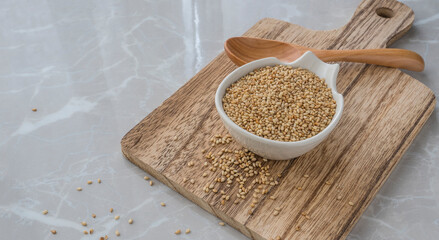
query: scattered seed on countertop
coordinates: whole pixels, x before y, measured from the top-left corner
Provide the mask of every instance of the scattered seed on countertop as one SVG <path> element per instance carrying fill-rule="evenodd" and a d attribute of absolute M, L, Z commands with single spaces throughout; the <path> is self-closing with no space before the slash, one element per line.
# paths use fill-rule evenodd
<path fill-rule="evenodd" d="M 149 180 L 150 178 L 148 176 L 144 176 L 144 180 Z"/>
<path fill-rule="evenodd" d="M 77 187 L 76 190 L 78 191 L 82 191 L 82 188 L 81 187 Z"/>
<path fill-rule="evenodd" d="M 181 234 L 181 230 L 179 228 L 176 232 L 175 230 L 175 234 L 177 235 Z"/>
<path fill-rule="evenodd" d="M 99 184 L 101 183 L 101 179 L 99 177 L 98 180 L 97 180 Z"/>
<path fill-rule="evenodd" d="M 128 221 L 129 224 L 132 224 L 133 223 L 133 219 L 130 218 Z"/>
<path fill-rule="evenodd" d="M 117 230 L 116 229 L 115 234 L 116 236 L 120 236 L 120 232 Z"/>
<path fill-rule="evenodd" d="M 120 218 L 120 216 L 118 215 L 114 217 L 115 220 L 119 220 Z"/>
<path fill-rule="evenodd" d="M 89 232 L 91 234 L 93 234 L 94 230 L 95 229 L 90 229 Z"/>
<path fill-rule="evenodd" d="M 153 186 L 154 182 L 153 184 L 153 181 L 150 181 L 149 184 L 151 186 Z"/>
<path fill-rule="evenodd" d="M 81 222 L 82 227 L 83 226 L 87 226 L 87 223 L 83 221 L 84 222 Z"/>
<path fill-rule="evenodd" d="M 42 213 L 44 215 L 48 214 L 48 210 L 43 210 Z"/>
<path fill-rule="evenodd" d="M 96 218 L 96 214 L 94 214 L 90 215 L 94 218 Z"/>
<path fill-rule="evenodd" d="M 51 233 L 55 235 L 57 232 L 56 230 L 50 230 Z"/>
<path fill-rule="evenodd" d="M 192 231 L 190 229 L 186 229 L 185 233 L 188 234 Z"/>
<path fill-rule="evenodd" d="M 110 213 L 111 213 L 115 210 L 113 208 L 110 208 Z"/>
<path fill-rule="evenodd" d="M 105 238 L 104 237 L 100 237 L 99 240 L 105 240 Z"/>
<path fill-rule="evenodd" d="M 225 226 L 225 224 L 226 223 L 222 222 L 217 223 L 222 226 Z"/>
<path fill-rule="evenodd" d="M 88 231 L 86 230 L 85 230 L 82 232 L 86 235 L 88 235 Z"/>
<path fill-rule="evenodd" d="M 36 108 L 32 108 L 32 111 L 35 112 L 38 110 Z"/>
<path fill-rule="evenodd" d="M 92 182 L 90 179 L 88 182 L 87 180 L 87 184 L 90 184 L 88 185 L 92 184 Z"/>
<path fill-rule="evenodd" d="M 164 207 L 167 205 L 163 202 L 161 202 L 160 205 Z"/>

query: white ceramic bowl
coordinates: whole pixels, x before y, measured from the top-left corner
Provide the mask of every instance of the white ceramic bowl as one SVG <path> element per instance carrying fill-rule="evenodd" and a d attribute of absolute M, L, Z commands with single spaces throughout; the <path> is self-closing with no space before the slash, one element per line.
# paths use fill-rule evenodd
<path fill-rule="evenodd" d="M 308 51 L 295 61 L 290 63 L 285 63 L 274 57 L 257 60 L 244 65 L 238 68 L 231 73 L 222 81 L 217 90 L 215 97 L 215 104 L 218 112 L 225 126 L 236 141 L 246 148 L 259 155 L 265 158 L 273 160 L 288 160 L 300 156 L 314 148 L 328 136 L 338 123 L 341 117 L 343 109 L 343 96 L 336 91 L 336 80 L 339 69 L 339 64 L 329 64 L 325 63 L 315 56 L 312 52 Z M 273 66 L 279 64 L 288 65 L 296 68 L 299 67 L 307 69 L 313 72 L 321 78 L 324 78 L 328 86 L 332 89 L 332 93 L 337 105 L 335 114 L 331 122 L 323 131 L 312 137 L 304 140 L 293 142 L 285 142 L 272 140 L 261 137 L 251 133 L 240 127 L 231 120 L 224 111 L 222 103 L 222 99 L 226 90 L 231 84 L 255 69 L 266 66 Z"/>

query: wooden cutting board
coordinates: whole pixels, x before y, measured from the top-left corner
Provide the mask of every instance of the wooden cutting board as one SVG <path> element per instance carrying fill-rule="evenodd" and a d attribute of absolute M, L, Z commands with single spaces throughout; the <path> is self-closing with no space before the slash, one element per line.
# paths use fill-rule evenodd
<path fill-rule="evenodd" d="M 288 161 L 270 161 L 271 170 L 275 175 L 282 174 L 278 185 L 270 188 L 268 195 L 258 203 L 252 215 L 248 214 L 251 197 L 237 205 L 232 203 L 238 189 L 221 188 L 233 199 L 221 205 L 220 194 L 206 194 L 203 190 L 204 185 L 213 181 L 220 173 L 211 174 L 202 178 L 204 157 L 200 150 L 210 147 L 209 139 L 216 134 L 227 134 L 214 106 L 214 92 L 224 77 L 237 68 L 223 52 L 174 94 L 126 134 L 122 140 L 122 150 L 126 158 L 184 196 L 253 239 L 270 239 L 279 236 L 283 239 L 341 239 L 345 238 L 400 159 L 434 109 L 436 100 L 431 90 L 415 79 L 397 69 L 342 62 L 337 84 L 338 91 L 345 96 L 345 109 L 340 123 L 327 139 L 314 150 L 298 158 Z M 339 29 L 328 31 L 315 31 L 275 19 L 262 19 L 243 35 L 284 41 L 316 48 L 331 49 L 385 48 L 407 32 L 413 23 L 414 15 L 410 8 L 393 0 L 378 1 L 364 0 L 358 8 L 349 23 Z M 281 205 L 283 209 L 277 217 L 273 215 L 273 208 Z M 195 183 L 183 182 L 183 178 L 193 178 Z M 192 168 L 186 164 L 190 161 L 196 162 Z M 268 199 L 272 195 L 278 196 L 275 201 Z M 302 216 L 301 212 L 306 212 L 310 219 Z M 298 186 L 303 187 L 301 191 L 297 190 Z M 310 178 L 303 178 L 304 173 Z"/>

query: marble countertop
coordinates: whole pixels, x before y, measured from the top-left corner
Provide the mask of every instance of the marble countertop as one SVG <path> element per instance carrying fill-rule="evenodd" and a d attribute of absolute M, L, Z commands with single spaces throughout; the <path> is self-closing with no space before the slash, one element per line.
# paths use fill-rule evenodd
<path fill-rule="evenodd" d="M 218 226 L 219 220 L 158 181 L 151 187 L 143 178 L 146 174 L 125 159 L 120 150 L 120 140 L 125 133 L 173 93 L 220 52 L 227 38 L 240 35 L 263 17 L 273 17 L 315 29 L 330 29 L 340 27 L 348 21 L 359 2 L 350 0 L 275 1 L 251 0 L 240 1 L 162 0 L 100 1 L 94 0 L 48 1 L 2 0 L 0 7 L 0 239 L 95 239 L 104 234 L 115 240 L 115 229 L 121 232 L 119 239 L 248 239 L 230 226 Z M 439 116 L 437 108 L 397 167 L 352 231 L 347 239 L 437 239 L 439 234 Z M 439 0 L 405 0 L 404 2 L 414 10 L 416 18 L 412 29 L 392 46 L 418 51 L 426 60 L 426 70 L 421 73 L 407 72 L 439 94 Z M 175 230 L 192 229 L 190 234 L 173 235 Z M 83 235 L 82 230 L 94 228 L 94 235 Z M 80 221 L 88 221 L 88 228 L 81 226 Z M 119 222 L 112 219 L 116 214 L 121 216 Z M 46 216 L 41 213 L 45 208 L 50 212 Z M 56 236 L 50 233 L 51 228 L 57 230 Z M 128 218 L 134 219 L 134 224 L 128 224 Z M 159 202 L 166 202 L 167 207 L 161 207 Z M 87 180 L 94 180 L 93 184 L 87 186 Z M 114 213 L 109 213 L 109 208 L 114 208 Z"/>

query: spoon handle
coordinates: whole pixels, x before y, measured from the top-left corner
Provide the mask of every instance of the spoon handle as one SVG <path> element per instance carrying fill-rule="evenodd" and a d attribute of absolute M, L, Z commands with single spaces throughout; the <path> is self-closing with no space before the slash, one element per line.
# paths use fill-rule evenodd
<path fill-rule="evenodd" d="M 419 72 L 424 70 L 424 61 L 422 57 L 416 53 L 412 51 L 403 49 L 359 49 L 357 50 L 312 50 L 312 52 L 322 60 L 327 62 L 336 61 L 354 62 L 379 65 L 396 68 L 406 69 L 411 71 L 415 71 Z"/>

